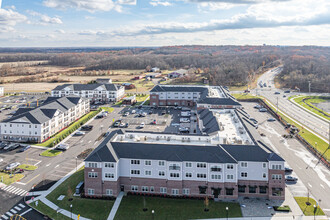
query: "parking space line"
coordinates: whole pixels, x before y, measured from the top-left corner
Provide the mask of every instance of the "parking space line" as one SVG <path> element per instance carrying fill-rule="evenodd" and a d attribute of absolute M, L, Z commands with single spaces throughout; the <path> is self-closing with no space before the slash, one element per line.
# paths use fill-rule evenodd
<path fill-rule="evenodd" d="M 3 215 L 0 217 L 5 219 L 5 220 L 9 219 L 7 216 Z"/>
<path fill-rule="evenodd" d="M 16 206 L 14 208 L 19 211 L 21 211 L 21 208 L 20 208 Z"/>
<path fill-rule="evenodd" d="M 56 168 L 60 165 L 59 164 L 54 167 L 55 168 Z"/>
<path fill-rule="evenodd" d="M 35 166 L 42 162 L 43 161 L 40 161 L 36 163 L 33 165 Z"/>
<path fill-rule="evenodd" d="M 24 205 L 20 203 L 19 205 L 21 208 L 25 208 L 25 205 Z"/>
<path fill-rule="evenodd" d="M 13 209 L 10 210 L 10 211 L 15 214 L 17 213 L 17 211 Z"/>

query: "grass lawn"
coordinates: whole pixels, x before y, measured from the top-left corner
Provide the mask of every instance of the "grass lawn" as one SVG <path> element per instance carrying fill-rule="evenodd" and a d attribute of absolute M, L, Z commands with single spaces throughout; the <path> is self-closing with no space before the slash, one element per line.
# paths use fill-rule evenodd
<path fill-rule="evenodd" d="M 110 113 L 115 109 L 111 107 L 101 107 L 102 110 L 107 111 Z"/>
<path fill-rule="evenodd" d="M 42 202 L 40 201 L 38 201 L 38 206 L 36 206 L 35 202 L 31 203 L 30 202 L 30 206 L 51 218 L 55 220 L 69 220 L 70 218 L 65 216 L 60 213 L 58 213 L 54 210 L 49 207 Z"/>
<path fill-rule="evenodd" d="M 278 113 L 286 122 L 296 126 L 299 130 L 299 135 L 300 135 L 318 151 L 322 154 L 323 154 L 328 147 L 328 144 L 320 138 L 315 135 L 307 130 L 301 128 L 303 127 L 294 122 L 290 119 L 282 114 L 283 113 L 278 112 Z M 330 151 L 328 150 L 324 155 L 324 157 L 328 160 L 330 160 Z M 276 113 L 276 109 L 269 105 L 269 107 L 271 107 Z"/>
<path fill-rule="evenodd" d="M 100 109 L 97 111 L 92 111 L 88 113 L 83 116 L 78 120 L 74 122 L 66 128 L 55 135 L 51 138 L 44 142 L 39 144 L 35 144 L 38 146 L 48 147 L 52 147 L 53 145 L 58 143 L 66 137 L 75 131 L 82 125 L 99 113 L 101 111 Z"/>
<path fill-rule="evenodd" d="M 257 99 L 261 98 L 261 97 L 253 95 L 249 93 L 232 93 L 230 94 L 238 100 L 238 101 L 248 99 Z"/>
<path fill-rule="evenodd" d="M 11 178 L 10 175 L 5 173 L 0 172 L 0 183 L 3 179 L 3 183 L 7 185 L 9 185 L 15 182 L 16 182 L 24 177 L 24 175 L 22 174 L 13 174 Z"/>
<path fill-rule="evenodd" d="M 188 219 L 211 218 L 215 218 L 226 217 L 226 207 L 229 207 L 229 217 L 241 217 L 242 215 L 240 207 L 238 203 L 216 202 L 210 200 L 208 208 L 210 210 L 207 212 L 204 211 L 204 200 L 180 199 L 171 198 L 149 197 L 145 197 L 145 206 L 148 210 L 145 212 L 143 211 L 144 205 L 144 196 L 139 196 L 131 195 L 123 198 L 119 208 L 115 217 L 115 220 L 140 219 L 152 219 L 151 211 L 154 210 L 154 219 Z"/>
<path fill-rule="evenodd" d="M 54 190 L 54 191 L 47 196 L 47 200 L 48 199 L 57 205 L 61 208 L 68 210 L 70 210 L 70 203 L 73 207 L 73 212 L 87 218 L 94 219 L 107 219 L 108 216 L 114 203 L 114 200 L 86 199 L 88 198 L 73 197 L 73 194 L 78 183 L 84 179 L 84 169 L 82 168 L 75 173 Z M 61 201 L 56 199 L 61 195 L 65 195 L 65 198 Z M 72 201 L 68 201 L 69 197 L 74 199 Z"/>
<path fill-rule="evenodd" d="M 330 101 L 326 99 L 319 96 L 298 96 L 300 97 L 294 96 L 296 97 L 290 97 L 289 99 L 295 102 L 300 105 L 300 106 L 309 110 L 325 119 L 330 120 L 330 117 L 326 116 L 319 112 L 320 111 L 327 113 L 317 107 L 312 103 L 319 103 L 328 101 Z M 310 105 L 311 105 L 315 108 L 312 108 L 303 102 L 303 98 L 304 99 L 306 99 L 305 101 L 306 102 Z M 305 98 L 310 98 L 308 99 Z M 319 111 L 317 111 L 318 109 Z"/>
<path fill-rule="evenodd" d="M 44 151 L 40 154 L 41 156 L 52 157 L 56 156 L 62 153 L 62 151 L 58 150 L 53 150 L 49 149 L 49 150 Z"/>
<path fill-rule="evenodd" d="M 32 165 L 27 164 L 23 164 L 19 166 L 18 167 L 18 168 L 30 171 L 37 169 L 39 167 Z"/>
<path fill-rule="evenodd" d="M 314 205 L 316 205 L 316 201 L 314 199 L 310 198 L 309 197 L 309 202 L 312 204 L 309 206 L 307 206 L 306 203 L 308 200 L 308 198 L 306 197 L 294 197 L 300 208 L 303 211 L 304 215 L 309 216 L 313 216 L 314 214 Z M 324 213 L 320 207 L 318 205 L 315 214 L 316 215 L 324 215 Z"/>

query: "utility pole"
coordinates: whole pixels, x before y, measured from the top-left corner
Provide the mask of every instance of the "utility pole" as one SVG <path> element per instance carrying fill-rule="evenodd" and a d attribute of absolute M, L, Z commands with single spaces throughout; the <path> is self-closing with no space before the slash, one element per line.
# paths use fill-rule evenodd
<path fill-rule="evenodd" d="M 311 81 L 308 81 L 309 91 L 310 94 L 311 92 Z"/>

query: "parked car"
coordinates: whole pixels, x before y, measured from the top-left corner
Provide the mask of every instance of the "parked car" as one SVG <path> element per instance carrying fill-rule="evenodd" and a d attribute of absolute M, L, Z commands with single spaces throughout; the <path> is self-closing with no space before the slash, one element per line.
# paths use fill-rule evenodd
<path fill-rule="evenodd" d="M 189 133 L 189 128 L 185 127 L 179 127 L 179 131 L 183 133 Z"/>
<path fill-rule="evenodd" d="M 19 166 L 21 164 L 19 162 L 15 162 L 13 163 L 12 163 L 8 165 L 7 164 L 6 170 L 11 170 Z"/>
<path fill-rule="evenodd" d="M 147 113 L 146 112 L 142 112 L 141 116 L 144 117 L 148 116 L 147 115 Z"/>
<path fill-rule="evenodd" d="M 267 112 L 267 109 L 265 108 L 261 108 L 260 107 L 259 112 Z"/>
<path fill-rule="evenodd" d="M 124 116 L 128 116 L 129 114 L 128 110 L 127 112 L 124 113 Z"/>
<path fill-rule="evenodd" d="M 288 167 L 285 167 L 285 173 L 292 173 L 293 171 L 293 169 Z"/>
<path fill-rule="evenodd" d="M 81 136 L 85 134 L 86 133 L 82 131 L 78 131 L 73 135 L 77 136 Z"/>
<path fill-rule="evenodd" d="M 263 107 L 260 105 L 255 105 L 254 107 L 255 109 L 259 109 Z"/>
<path fill-rule="evenodd" d="M 121 128 L 127 128 L 128 127 L 128 123 L 126 123 L 122 122 L 119 126 Z"/>
<path fill-rule="evenodd" d="M 143 121 L 139 126 L 139 128 L 144 128 L 145 127 L 145 123 Z"/>
<path fill-rule="evenodd" d="M 13 144 L 6 150 L 10 151 L 14 150 L 20 147 L 22 145 L 15 143 L 17 144 Z"/>
<path fill-rule="evenodd" d="M 104 117 L 104 115 L 102 114 L 100 114 L 96 116 L 96 119 L 99 119 Z"/>
<path fill-rule="evenodd" d="M 151 110 L 149 110 L 148 114 L 152 114 L 154 112 Z"/>
<path fill-rule="evenodd" d="M 119 127 L 121 122 L 122 121 L 118 120 L 114 123 L 113 127 Z"/>
<path fill-rule="evenodd" d="M 283 98 L 287 97 L 285 96 L 287 95 L 283 95 Z"/>
<path fill-rule="evenodd" d="M 85 125 L 81 127 L 81 130 L 86 130 L 84 131 L 92 130 L 93 126 L 94 125 Z"/>
<path fill-rule="evenodd" d="M 69 149 L 69 145 L 67 144 L 62 143 L 58 145 L 57 145 L 55 149 L 56 150 L 58 150 L 65 151 Z"/>
<path fill-rule="evenodd" d="M 286 182 L 297 182 L 298 180 L 298 178 L 291 176 L 286 176 L 285 179 Z"/>
<path fill-rule="evenodd" d="M 0 163 L 4 161 L 2 160 L 4 159 L 0 158 Z"/>
<path fill-rule="evenodd" d="M 131 113 L 134 114 L 136 113 L 136 110 L 133 109 Z"/>
<path fill-rule="evenodd" d="M 274 93 L 275 95 L 280 94 L 280 92 L 276 92 Z"/>
<path fill-rule="evenodd" d="M 188 118 L 180 118 L 180 123 L 189 123 L 190 121 L 190 119 Z"/>
<path fill-rule="evenodd" d="M 290 90 L 286 90 L 286 91 L 283 92 L 285 93 L 290 93 Z"/>
<path fill-rule="evenodd" d="M 31 145 L 29 145 L 22 147 L 19 151 L 19 152 L 23 152 L 31 148 Z"/>
<path fill-rule="evenodd" d="M 268 118 L 267 121 L 270 122 L 276 121 L 276 119 L 272 118 Z"/>

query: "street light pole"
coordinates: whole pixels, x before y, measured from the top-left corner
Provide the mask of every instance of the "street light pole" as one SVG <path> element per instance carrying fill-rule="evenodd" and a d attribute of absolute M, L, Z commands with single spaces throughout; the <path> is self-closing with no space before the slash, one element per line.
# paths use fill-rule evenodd
<path fill-rule="evenodd" d="M 152 220 L 154 220 L 154 210 L 152 210 Z"/>
<path fill-rule="evenodd" d="M 314 220 L 315 220 L 315 216 L 317 208 L 317 207 L 314 203 Z"/>
<path fill-rule="evenodd" d="M 71 212 L 71 220 L 72 218 L 72 204 L 70 204 Z"/>
<path fill-rule="evenodd" d="M 230 208 L 226 207 L 226 216 L 227 220 L 228 220 L 228 213 L 229 209 Z"/>

